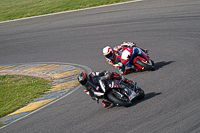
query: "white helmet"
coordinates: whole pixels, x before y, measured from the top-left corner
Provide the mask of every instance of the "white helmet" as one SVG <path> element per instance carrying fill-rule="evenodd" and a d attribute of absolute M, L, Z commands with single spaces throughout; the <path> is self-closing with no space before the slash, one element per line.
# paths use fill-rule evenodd
<path fill-rule="evenodd" d="M 106 58 L 111 59 L 113 55 L 113 51 L 111 47 L 107 46 L 103 49 L 103 53 Z"/>

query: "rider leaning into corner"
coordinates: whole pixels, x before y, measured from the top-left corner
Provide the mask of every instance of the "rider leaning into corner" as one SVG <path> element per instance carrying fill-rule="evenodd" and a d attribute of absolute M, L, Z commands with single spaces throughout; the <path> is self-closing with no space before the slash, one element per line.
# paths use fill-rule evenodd
<path fill-rule="evenodd" d="M 116 68 L 118 68 L 120 74 L 124 75 L 130 73 L 130 71 L 125 69 L 125 67 L 129 67 L 131 66 L 126 66 L 122 64 L 120 59 L 123 51 L 126 47 L 133 47 L 134 52 L 134 56 L 136 54 L 141 54 L 141 50 L 145 52 L 146 53 L 148 53 L 148 50 L 146 49 L 144 49 L 137 47 L 135 43 L 131 42 L 123 42 L 121 45 L 117 46 L 116 46 L 113 48 L 112 48 L 109 46 L 104 47 L 103 49 L 103 53 L 105 57 L 107 62 L 112 65 Z M 132 69 L 134 69 L 133 67 Z"/>
<path fill-rule="evenodd" d="M 97 93 L 101 91 L 100 86 L 98 79 L 99 78 L 101 80 L 108 80 L 106 79 L 114 80 L 114 79 L 119 81 L 122 82 L 127 83 L 131 85 L 135 84 L 134 83 L 133 81 L 127 79 L 123 76 L 122 76 L 115 72 L 110 72 L 106 70 L 105 71 L 99 72 L 93 72 L 88 75 L 86 72 L 83 72 L 79 73 L 78 77 L 77 78 L 81 85 L 85 87 L 84 92 L 85 90 L 86 94 L 90 95 L 93 100 L 97 100 L 97 102 L 99 102 L 98 95 L 96 95 Z M 111 105 L 111 102 L 104 100 L 102 100 L 102 103 L 103 107 L 107 108 L 108 107 Z"/>

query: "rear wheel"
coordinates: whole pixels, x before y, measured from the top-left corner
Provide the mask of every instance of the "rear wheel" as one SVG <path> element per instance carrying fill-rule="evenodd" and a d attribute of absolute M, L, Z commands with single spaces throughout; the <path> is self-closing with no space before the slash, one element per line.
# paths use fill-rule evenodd
<path fill-rule="evenodd" d="M 132 105 L 132 103 L 133 102 L 129 101 L 128 97 L 125 96 L 118 92 L 112 91 L 107 94 L 108 99 L 114 103 L 115 104 L 123 106 L 128 107 Z"/>
<path fill-rule="evenodd" d="M 135 63 L 145 68 L 145 70 L 151 70 L 151 71 L 155 70 L 155 67 L 151 65 L 150 65 L 146 62 L 143 61 L 139 59 L 136 59 Z"/>

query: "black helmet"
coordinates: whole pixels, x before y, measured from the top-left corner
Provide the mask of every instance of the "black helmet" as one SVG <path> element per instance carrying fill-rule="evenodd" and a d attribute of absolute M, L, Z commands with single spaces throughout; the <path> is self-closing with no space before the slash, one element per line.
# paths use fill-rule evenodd
<path fill-rule="evenodd" d="M 88 80 L 88 76 L 86 72 L 83 72 L 79 73 L 79 74 L 77 78 L 80 83 L 80 84 L 85 85 L 86 84 Z"/>

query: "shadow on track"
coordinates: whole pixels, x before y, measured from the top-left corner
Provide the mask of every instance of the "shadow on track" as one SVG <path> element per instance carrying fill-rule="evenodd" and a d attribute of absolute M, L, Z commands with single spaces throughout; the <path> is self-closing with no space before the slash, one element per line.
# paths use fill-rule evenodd
<path fill-rule="evenodd" d="M 134 106 L 139 103 L 152 98 L 163 93 L 159 92 L 159 93 L 152 92 L 150 93 L 145 94 L 145 95 L 144 99 L 141 100 L 137 100 L 136 97 L 133 101 L 132 105 L 130 107 Z M 106 109 L 109 109 L 115 107 L 117 107 L 117 105 L 113 105 L 110 107 Z M 123 107 L 121 106 L 120 106 L 118 107 Z"/>
<path fill-rule="evenodd" d="M 167 61 L 160 61 L 162 62 L 157 62 L 154 64 L 155 68 L 155 70 L 157 70 L 163 67 L 164 66 L 168 65 L 176 61 L 171 61 L 165 62 Z"/>
<path fill-rule="evenodd" d="M 154 64 L 155 68 L 155 70 L 157 70 L 163 67 L 164 66 L 168 65 L 176 61 L 171 61 L 165 62 L 167 61 L 160 61 L 162 62 L 158 62 Z M 139 73 L 147 71 L 145 70 L 136 70 L 132 68 L 128 69 L 127 70 L 131 71 L 127 74 L 126 75 L 133 73 L 138 73 L 139 71 Z"/>
<path fill-rule="evenodd" d="M 158 95 L 159 95 L 163 94 L 160 92 L 158 93 L 153 92 L 149 93 L 145 94 L 145 95 L 144 99 L 140 100 L 134 99 L 132 106 L 133 106 L 139 103 L 152 98 Z"/>

